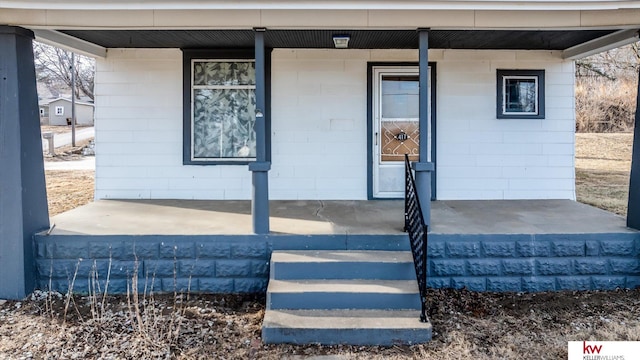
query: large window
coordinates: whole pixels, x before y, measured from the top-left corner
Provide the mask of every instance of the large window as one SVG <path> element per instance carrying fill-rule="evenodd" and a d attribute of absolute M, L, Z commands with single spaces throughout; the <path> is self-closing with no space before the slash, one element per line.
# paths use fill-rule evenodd
<path fill-rule="evenodd" d="M 192 60 L 193 87 L 192 102 L 193 155 L 192 160 L 199 160 L 224 159 L 228 160 L 239 159 L 243 160 L 255 158 L 255 149 L 256 141 L 254 128 L 255 118 L 255 69 L 254 62 L 247 61 Z"/>
<path fill-rule="evenodd" d="M 544 118 L 544 70 L 497 70 L 497 118 L 513 119 L 522 118 L 540 119 Z"/>
<path fill-rule="evenodd" d="M 184 164 L 245 164 L 256 159 L 256 136 L 254 128 L 256 116 L 256 84 L 255 63 L 252 52 L 244 51 L 214 51 L 184 50 L 185 90 L 185 122 L 185 135 Z"/>

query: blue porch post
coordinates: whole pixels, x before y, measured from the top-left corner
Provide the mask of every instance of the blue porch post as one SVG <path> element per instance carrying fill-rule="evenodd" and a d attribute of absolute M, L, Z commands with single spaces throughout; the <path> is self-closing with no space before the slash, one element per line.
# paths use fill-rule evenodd
<path fill-rule="evenodd" d="M 418 29 L 419 35 L 419 130 L 419 161 L 412 164 L 415 171 L 416 187 L 422 210 L 425 224 L 430 227 L 431 195 L 431 178 L 434 167 L 428 156 L 430 147 L 429 136 L 430 129 L 429 124 L 429 98 L 428 90 L 429 86 L 429 62 L 428 58 L 429 40 L 429 29 Z"/>
<path fill-rule="evenodd" d="M 0 228 L 0 298 L 20 299 L 32 291 L 35 285 L 35 271 L 33 237 L 35 233 L 49 228 L 49 222 L 45 181 L 34 62 L 32 43 L 34 36 L 32 32 L 26 29 L 10 26 L 0 26 Z"/>
<path fill-rule="evenodd" d="M 269 234 L 269 208 L 268 185 L 268 174 L 271 164 L 267 159 L 267 148 L 266 144 L 268 115 L 266 104 L 266 65 L 264 37 L 266 29 L 262 28 L 254 28 L 255 36 L 255 48 L 256 88 L 255 92 L 256 100 L 256 119 L 255 123 L 256 143 L 256 161 L 249 164 L 249 169 L 252 173 L 252 220 L 254 233 L 259 234 Z"/>
<path fill-rule="evenodd" d="M 638 79 L 638 90 L 635 116 L 634 135 L 630 178 L 627 219 L 627 227 L 634 228 L 640 230 L 640 70 L 639 68 Z"/>

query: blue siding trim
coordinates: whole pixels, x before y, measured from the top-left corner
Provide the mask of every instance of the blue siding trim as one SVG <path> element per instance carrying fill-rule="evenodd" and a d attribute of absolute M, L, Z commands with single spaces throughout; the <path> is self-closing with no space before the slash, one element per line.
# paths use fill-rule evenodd
<path fill-rule="evenodd" d="M 272 62 L 271 58 L 272 48 L 265 48 L 265 94 L 265 126 L 266 154 L 265 154 L 267 162 L 271 162 L 272 156 L 272 123 L 271 98 L 271 86 L 272 82 L 271 71 Z"/>
<path fill-rule="evenodd" d="M 433 168 L 431 178 L 431 200 L 433 201 L 437 200 L 437 178 L 436 174 L 437 168 L 437 120 L 437 103 L 436 99 L 437 79 L 437 66 L 435 62 L 430 62 L 429 65 L 431 68 L 430 80 L 431 84 L 431 152 L 432 156 L 431 161 Z"/>
<path fill-rule="evenodd" d="M 368 63 L 367 68 L 367 137 L 365 153 L 367 154 L 367 199 L 372 201 L 373 197 L 373 147 L 372 137 L 373 137 L 373 87 L 373 68 L 376 63 Z"/>
<path fill-rule="evenodd" d="M 640 230 L 640 70 L 639 68 L 638 81 L 638 90 L 635 117 L 634 135 L 630 178 L 627 219 L 627 225 L 628 227 Z"/>

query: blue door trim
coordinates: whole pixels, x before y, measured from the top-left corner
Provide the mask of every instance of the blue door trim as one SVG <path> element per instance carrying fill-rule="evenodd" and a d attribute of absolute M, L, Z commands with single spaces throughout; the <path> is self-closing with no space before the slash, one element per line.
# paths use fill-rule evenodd
<path fill-rule="evenodd" d="M 373 131 L 373 81 L 372 76 L 374 67 L 385 66 L 393 67 L 404 66 L 410 66 L 419 67 L 419 62 L 368 62 L 367 67 L 367 197 L 370 201 L 378 198 L 373 197 L 373 145 L 372 141 Z M 432 172 L 431 185 L 432 190 L 431 195 L 431 200 L 436 200 L 436 196 L 437 190 L 436 186 L 437 156 L 436 146 L 437 142 L 437 109 L 436 102 L 437 68 L 435 62 L 428 62 L 432 70 L 430 75 L 431 91 L 431 151 L 432 157 L 431 161 L 434 165 L 434 171 Z"/>

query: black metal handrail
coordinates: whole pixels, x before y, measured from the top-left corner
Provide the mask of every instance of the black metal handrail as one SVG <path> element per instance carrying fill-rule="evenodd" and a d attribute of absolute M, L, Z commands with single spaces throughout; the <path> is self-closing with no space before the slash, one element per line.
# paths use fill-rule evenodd
<path fill-rule="evenodd" d="M 420 322 L 427 322 L 426 310 L 427 268 L 427 252 L 428 228 L 425 224 L 423 215 L 416 189 L 415 182 L 408 155 L 405 153 L 405 223 L 404 230 L 408 232 L 414 264 L 421 300 L 421 308 Z"/>

